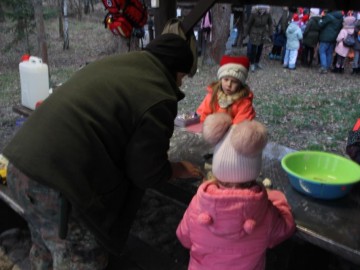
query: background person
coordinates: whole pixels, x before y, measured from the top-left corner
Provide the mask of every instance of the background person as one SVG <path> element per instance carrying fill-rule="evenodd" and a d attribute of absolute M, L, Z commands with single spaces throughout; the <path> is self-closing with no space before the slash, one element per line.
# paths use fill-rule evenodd
<path fill-rule="evenodd" d="M 286 31 L 287 42 L 286 45 L 286 50 L 284 60 L 283 67 L 291 70 L 295 70 L 296 68 L 296 64 L 299 50 L 300 46 L 300 41 L 303 37 L 302 32 L 298 24 L 299 20 L 299 18 L 298 14 L 294 14 L 293 19 L 291 23 L 288 27 Z"/>
<path fill-rule="evenodd" d="M 4 156 L 9 159 L 7 184 L 12 197 L 24 210 L 24 217 L 28 223 L 31 232 L 32 242 L 30 261 L 33 269 L 104 269 L 108 264 L 109 254 L 119 257 L 126 242 L 129 231 L 141 202 L 145 190 L 175 177 L 193 177 L 200 176 L 200 169 L 188 162 L 169 163 L 168 156 L 169 142 L 174 129 L 174 120 L 177 114 L 177 102 L 185 97 L 179 88 L 184 76 L 190 72 L 193 61 L 192 53 L 186 41 L 176 34 L 165 34 L 159 36 L 149 43 L 145 50 L 107 57 L 86 66 L 77 72 L 42 103 L 32 114 L 3 151 Z"/>
<path fill-rule="evenodd" d="M 353 67 L 352 74 L 356 74 L 360 73 L 360 20 L 357 20 L 355 23 L 354 34 L 355 40 L 355 44 L 353 48 L 354 52 Z"/>
<path fill-rule="evenodd" d="M 319 24 L 320 28 L 319 39 L 319 54 L 321 67 L 319 73 L 323 74 L 327 73 L 332 65 L 333 55 L 336 43 L 336 39 L 342 27 L 343 16 L 341 11 L 332 11 L 330 12 L 324 11 L 324 16 L 320 19 Z"/>
<path fill-rule="evenodd" d="M 230 270 L 265 269 L 266 250 L 275 246 L 288 238 L 294 233 L 296 228 L 290 207 L 283 193 L 277 190 L 268 190 L 260 183 L 256 181 L 261 171 L 262 151 L 267 142 L 267 132 L 265 127 L 255 120 L 242 122 L 233 126 L 230 117 L 222 112 L 210 116 L 205 120 L 203 134 L 205 140 L 215 145 L 212 169 L 215 180 L 206 181 L 200 185 L 177 228 L 176 234 L 183 246 L 190 250 L 190 259 L 188 269 L 206 270 L 219 269 Z"/>
<path fill-rule="evenodd" d="M 352 16 L 349 16 L 344 18 L 343 22 L 343 26 L 338 35 L 336 39 L 337 44 L 336 45 L 335 49 L 336 57 L 336 61 L 335 66 L 332 70 L 332 72 L 337 73 L 343 73 L 344 71 L 345 60 L 349 53 L 350 49 L 350 48 L 345 46 L 343 42 L 343 41 L 347 36 L 348 34 L 353 35 L 354 33 L 355 24 L 356 18 Z"/>
<path fill-rule="evenodd" d="M 250 60 L 250 69 L 253 73 L 257 69 L 261 69 L 260 60 L 262 54 L 263 46 L 265 42 L 271 42 L 273 31 L 273 25 L 272 18 L 270 12 L 270 6 L 264 5 L 257 5 L 253 7 L 252 12 L 246 26 L 244 33 L 244 38 L 249 35 L 249 49 L 248 56 Z"/>
<path fill-rule="evenodd" d="M 315 52 L 315 48 L 317 47 L 319 40 L 319 34 L 320 30 L 319 21 L 321 18 L 319 14 L 320 13 L 320 9 L 316 8 L 311 8 L 310 11 L 310 16 L 309 20 L 306 25 L 305 29 L 303 33 L 303 40 L 302 61 L 303 65 L 307 67 L 311 67 L 314 59 Z"/>
<path fill-rule="evenodd" d="M 282 60 L 283 47 L 285 47 L 286 43 L 286 30 L 289 24 L 288 15 L 289 17 L 289 8 L 285 5 L 282 10 L 282 15 L 279 20 L 275 28 L 274 34 L 273 37 L 273 46 L 271 51 L 269 54 L 269 58 L 272 60 Z M 291 22 L 291 17 L 290 20 Z"/>

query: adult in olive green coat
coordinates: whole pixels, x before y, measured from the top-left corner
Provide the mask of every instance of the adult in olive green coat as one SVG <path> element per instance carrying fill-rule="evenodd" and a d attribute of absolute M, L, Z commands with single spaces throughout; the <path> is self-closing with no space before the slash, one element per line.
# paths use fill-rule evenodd
<path fill-rule="evenodd" d="M 199 168 L 188 162 L 171 163 L 168 159 L 169 142 L 174 130 L 174 120 L 177 114 L 177 102 L 185 97 L 179 88 L 182 79 L 190 70 L 193 63 L 192 53 L 186 41 L 174 34 L 164 34 L 155 39 L 142 51 L 107 57 L 86 66 L 77 72 L 44 101 L 32 114 L 5 149 L 3 154 L 10 160 L 8 171 L 8 187 L 13 197 L 25 211 L 24 217 L 28 222 L 33 242 L 30 258 L 34 269 L 105 269 L 109 254 L 120 256 L 133 220 L 146 188 L 153 187 L 174 177 L 193 177 L 200 176 Z"/>

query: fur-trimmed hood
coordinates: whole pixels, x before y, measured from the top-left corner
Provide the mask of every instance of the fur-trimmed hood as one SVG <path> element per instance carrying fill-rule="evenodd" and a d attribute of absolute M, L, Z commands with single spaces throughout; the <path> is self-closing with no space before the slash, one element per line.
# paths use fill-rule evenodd
<path fill-rule="evenodd" d="M 264 10 L 264 14 L 269 14 L 270 12 L 270 6 L 268 5 L 256 5 L 252 7 L 251 11 L 252 13 L 261 12 L 259 11 Z"/>

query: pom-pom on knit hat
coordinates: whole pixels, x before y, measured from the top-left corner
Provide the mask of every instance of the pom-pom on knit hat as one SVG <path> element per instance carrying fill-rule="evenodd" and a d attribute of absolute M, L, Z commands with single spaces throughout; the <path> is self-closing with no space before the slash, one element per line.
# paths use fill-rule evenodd
<path fill-rule="evenodd" d="M 320 9 L 318 8 L 310 8 L 310 15 L 312 16 L 316 16 L 320 15 Z"/>
<path fill-rule="evenodd" d="M 224 125 L 224 113 L 215 113 L 205 119 L 203 130 L 205 135 L 204 139 L 210 143 L 216 141 L 221 133 L 221 131 L 216 127 L 216 123 L 219 122 L 219 126 L 223 128 L 224 137 L 215 145 L 212 166 L 212 171 L 215 177 L 222 182 L 231 183 L 243 183 L 255 180 L 259 175 L 261 170 L 262 152 L 267 143 L 267 131 L 264 125 L 255 120 L 250 121 L 246 120 L 238 124 L 229 126 Z M 215 138 L 214 139 L 209 128 L 217 131 L 214 134 Z"/>
<path fill-rule="evenodd" d="M 249 58 L 245 56 L 234 56 L 224 55 L 221 60 L 220 63 L 220 68 L 218 69 L 217 76 L 219 80 L 222 78 L 226 76 L 230 76 L 235 78 L 239 80 L 243 84 L 245 84 L 248 74 L 248 72 L 250 64 Z"/>

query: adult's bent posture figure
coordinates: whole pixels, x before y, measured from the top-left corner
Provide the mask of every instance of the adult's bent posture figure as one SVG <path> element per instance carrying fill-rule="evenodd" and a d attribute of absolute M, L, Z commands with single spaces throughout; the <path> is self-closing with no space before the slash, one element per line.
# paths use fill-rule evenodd
<path fill-rule="evenodd" d="M 192 53 L 186 41 L 176 34 L 165 34 L 159 36 L 147 45 L 145 50 L 107 57 L 89 64 L 77 72 L 38 107 L 6 147 L 3 154 L 9 159 L 8 176 L 8 187 L 11 195 L 25 210 L 25 217 L 31 232 L 33 244 L 30 253 L 32 269 L 106 269 L 110 254 L 120 256 L 145 190 L 174 177 L 186 178 L 199 176 L 199 169 L 187 161 L 171 163 L 168 159 L 169 142 L 174 130 L 174 120 L 177 114 L 177 102 L 185 97 L 179 88 L 184 76 L 189 72 L 193 62 Z"/>

